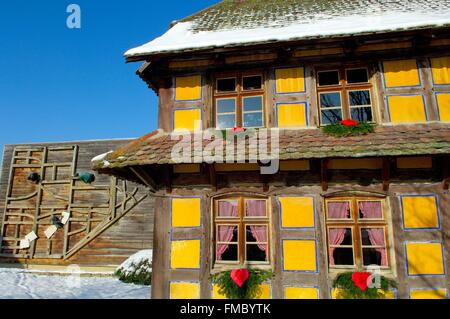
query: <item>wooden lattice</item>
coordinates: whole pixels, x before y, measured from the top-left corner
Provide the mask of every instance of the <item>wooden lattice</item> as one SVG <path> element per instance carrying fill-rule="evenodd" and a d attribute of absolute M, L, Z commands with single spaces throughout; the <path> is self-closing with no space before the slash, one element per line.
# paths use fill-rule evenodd
<path fill-rule="evenodd" d="M 77 170 L 78 146 L 71 145 L 60 147 L 18 147 L 14 149 L 11 165 L 1 230 L 1 237 L 0 256 L 4 257 L 27 258 L 43 258 L 68 259 L 124 216 L 143 201 L 149 195 L 145 194 L 138 196 L 138 187 L 129 192 L 127 188 L 127 182 L 111 177 L 110 183 L 105 185 L 85 184 L 76 177 Z M 45 230 L 52 225 L 53 216 L 60 217 L 63 211 L 69 212 L 71 217 L 68 222 L 49 239 L 44 235 Z M 31 242 L 30 248 L 21 249 L 19 241 L 33 230 L 39 238 Z M 38 173 L 42 179 L 36 183 L 27 180 L 28 175 L 32 172 Z"/>

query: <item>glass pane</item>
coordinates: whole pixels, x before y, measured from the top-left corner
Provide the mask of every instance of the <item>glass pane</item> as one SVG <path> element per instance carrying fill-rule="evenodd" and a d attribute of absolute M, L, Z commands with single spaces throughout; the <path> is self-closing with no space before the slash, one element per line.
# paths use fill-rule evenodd
<path fill-rule="evenodd" d="M 265 217 L 267 216 L 266 209 L 266 201 L 264 200 L 246 200 L 245 203 L 245 215 L 249 217 Z"/>
<path fill-rule="evenodd" d="M 232 92 L 236 91 L 236 79 L 234 78 L 229 78 L 227 79 L 218 79 L 217 82 L 217 91 L 220 92 Z"/>
<path fill-rule="evenodd" d="M 322 109 L 326 108 L 335 107 L 340 107 L 341 105 L 341 96 L 339 92 L 333 92 L 329 93 L 321 93 L 320 96 L 320 101 L 321 107 Z"/>
<path fill-rule="evenodd" d="M 384 262 L 382 257 L 386 252 L 384 248 L 377 248 L 379 249 L 371 248 L 363 248 L 363 263 L 365 266 L 370 265 L 376 265 L 383 266 L 387 265 Z"/>
<path fill-rule="evenodd" d="M 362 245 L 365 246 L 380 246 L 384 247 L 385 245 L 385 238 L 384 229 L 382 228 L 362 228 L 361 231 L 361 237 Z"/>
<path fill-rule="evenodd" d="M 347 83 L 367 83 L 368 81 L 368 76 L 367 69 L 363 68 L 359 69 L 355 69 L 347 70 L 346 69 Z"/>
<path fill-rule="evenodd" d="M 252 225 L 250 226 L 246 226 L 246 242 L 255 242 L 253 243 L 260 242 L 267 242 L 267 226 L 264 226 Z"/>
<path fill-rule="evenodd" d="M 249 261 L 266 261 L 267 259 L 267 253 L 266 255 L 267 248 L 267 244 L 247 244 L 246 247 L 246 260 Z"/>
<path fill-rule="evenodd" d="M 236 244 L 228 244 L 226 245 L 220 244 L 217 245 L 216 258 L 217 260 L 228 261 L 237 261 L 238 259 L 238 245 Z"/>
<path fill-rule="evenodd" d="M 327 202 L 327 218 L 330 219 L 350 219 L 351 217 L 350 204 L 348 201 L 334 201 L 330 202 Z"/>
<path fill-rule="evenodd" d="M 369 122 L 373 120 L 372 115 L 372 108 L 370 107 L 359 107 L 357 108 L 351 108 L 351 117 L 354 121 L 355 120 L 362 122 Z"/>
<path fill-rule="evenodd" d="M 331 246 L 348 245 L 352 245 L 352 229 L 350 228 L 330 228 L 329 231 L 329 239 L 328 237 L 329 245 Z"/>
<path fill-rule="evenodd" d="M 218 114 L 223 113 L 231 113 L 236 111 L 236 100 L 235 98 L 232 98 L 228 99 L 218 99 L 217 102 L 217 112 Z"/>
<path fill-rule="evenodd" d="M 357 91 L 350 91 L 349 94 L 349 101 L 351 106 L 367 105 L 371 105 L 370 92 L 369 90 L 359 90 Z"/>
<path fill-rule="evenodd" d="M 330 259 L 330 264 L 333 265 L 352 265 L 354 264 L 353 257 L 353 249 L 351 248 L 335 248 L 333 249 L 332 250 L 332 256 L 334 260 L 334 264 Z"/>
<path fill-rule="evenodd" d="M 236 126 L 236 122 L 235 115 L 233 114 L 229 114 L 225 115 L 217 115 L 217 128 L 225 129 L 226 128 L 233 128 Z"/>
<path fill-rule="evenodd" d="M 256 113 L 247 113 L 243 115 L 243 126 L 246 127 L 262 127 L 263 125 L 263 114 L 262 112 L 258 112 Z"/>
<path fill-rule="evenodd" d="M 321 123 L 325 125 L 335 123 L 342 121 L 342 113 L 340 109 L 330 109 L 332 110 L 321 111 L 322 119 L 321 118 Z"/>
<path fill-rule="evenodd" d="M 383 217 L 381 203 L 380 201 L 358 201 L 359 214 L 359 218 L 362 219 L 382 219 Z"/>
<path fill-rule="evenodd" d="M 226 201 L 222 200 L 218 202 L 218 216 L 221 217 L 237 217 L 238 215 L 238 201 L 234 200 L 230 200 Z"/>
<path fill-rule="evenodd" d="M 250 90 L 261 89 L 262 87 L 262 77 L 260 76 L 246 76 L 248 77 L 243 77 L 243 90 Z"/>
<path fill-rule="evenodd" d="M 338 71 L 325 71 L 323 72 L 319 72 L 318 74 L 318 78 L 319 86 L 332 85 L 339 85 L 339 75 Z"/>
<path fill-rule="evenodd" d="M 233 242 L 237 242 L 238 240 L 238 228 L 237 226 L 227 225 L 219 225 L 218 227 L 217 242 L 226 242 L 224 243 Z"/>
<path fill-rule="evenodd" d="M 262 96 L 257 96 L 253 97 L 245 97 L 243 100 L 244 112 L 253 111 L 258 111 L 262 110 Z"/>

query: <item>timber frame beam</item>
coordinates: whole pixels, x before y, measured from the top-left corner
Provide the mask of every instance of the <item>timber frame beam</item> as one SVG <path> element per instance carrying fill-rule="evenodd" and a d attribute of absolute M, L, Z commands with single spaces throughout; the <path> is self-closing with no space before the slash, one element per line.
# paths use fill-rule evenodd
<path fill-rule="evenodd" d="M 154 193 L 157 189 L 157 186 L 152 177 L 141 167 L 137 167 L 130 167 L 130 169 L 148 188 L 149 186 L 150 191 Z"/>

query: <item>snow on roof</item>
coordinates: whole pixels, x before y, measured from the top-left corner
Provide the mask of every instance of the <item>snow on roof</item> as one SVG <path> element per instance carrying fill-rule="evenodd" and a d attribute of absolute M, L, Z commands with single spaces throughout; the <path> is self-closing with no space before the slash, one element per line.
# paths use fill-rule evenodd
<path fill-rule="evenodd" d="M 144 45 L 128 50 L 125 54 L 126 58 L 148 55 L 224 47 L 309 39 L 410 30 L 437 27 L 450 26 L 450 0 L 402 0 L 398 1 L 386 0 L 322 0 L 318 1 L 302 0 L 277 1 L 273 0 L 245 1 L 227 0 L 184 19 L 176 24 L 163 35 Z"/>

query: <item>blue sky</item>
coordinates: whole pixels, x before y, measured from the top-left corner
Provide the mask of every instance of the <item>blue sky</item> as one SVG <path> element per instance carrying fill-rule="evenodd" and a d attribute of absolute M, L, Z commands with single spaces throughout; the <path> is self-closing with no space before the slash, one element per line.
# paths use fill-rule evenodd
<path fill-rule="evenodd" d="M 5 144 L 136 137 L 143 135 L 157 127 L 157 97 L 135 73 L 141 63 L 124 63 L 123 53 L 128 49 L 149 41 L 165 32 L 171 21 L 182 18 L 217 2 L 217 0 L 178 0 L 162 1 L 140 0 L 117 1 L 105 0 L 53 0 L 49 1 L 35 0 L 2 1 L 0 8 L 0 155 Z M 66 8 L 71 2 L 81 6 L 81 29 L 69 29 L 66 25 Z"/>

